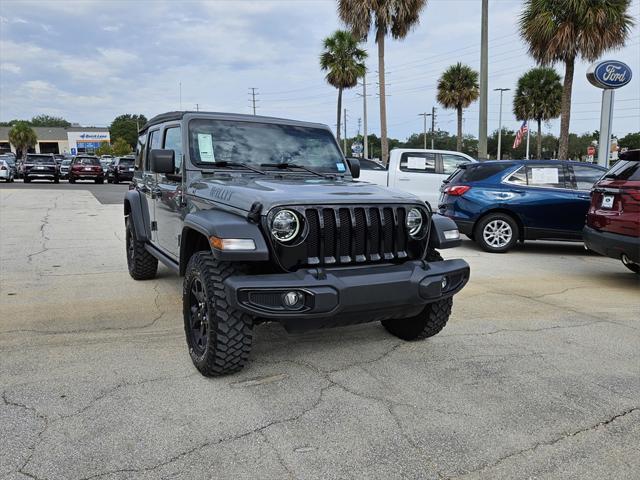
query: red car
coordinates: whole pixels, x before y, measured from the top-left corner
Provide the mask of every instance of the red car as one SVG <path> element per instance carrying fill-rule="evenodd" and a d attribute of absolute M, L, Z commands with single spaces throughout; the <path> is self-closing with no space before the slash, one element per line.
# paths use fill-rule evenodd
<path fill-rule="evenodd" d="M 69 183 L 74 183 L 78 180 L 92 180 L 99 184 L 104 183 L 104 172 L 98 158 L 94 156 L 83 156 L 82 155 L 75 157 L 70 166 L 69 175 Z"/>
<path fill-rule="evenodd" d="M 591 203 L 587 215 L 586 225 L 583 231 L 585 246 L 589 249 L 608 257 L 620 259 L 624 265 L 635 273 L 640 274 L 640 150 L 632 150 L 620 154 L 620 159 L 594 186 L 591 192 Z"/>

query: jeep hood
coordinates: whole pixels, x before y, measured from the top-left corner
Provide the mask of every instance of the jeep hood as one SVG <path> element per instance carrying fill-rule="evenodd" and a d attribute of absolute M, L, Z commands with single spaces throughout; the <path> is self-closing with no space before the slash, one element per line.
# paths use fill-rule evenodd
<path fill-rule="evenodd" d="M 364 182 L 338 179 L 288 175 L 277 177 L 271 176 L 262 177 L 232 176 L 226 177 L 206 177 L 193 181 L 187 189 L 187 193 L 205 200 L 210 200 L 243 210 L 248 211 L 255 202 L 262 203 L 264 213 L 275 206 L 288 205 L 370 204 L 393 203 L 423 203 L 414 195 L 401 191 Z"/>

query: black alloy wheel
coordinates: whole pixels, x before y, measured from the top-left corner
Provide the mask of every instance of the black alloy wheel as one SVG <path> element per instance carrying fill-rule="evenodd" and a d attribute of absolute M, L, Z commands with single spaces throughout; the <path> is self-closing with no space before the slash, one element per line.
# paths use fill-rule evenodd
<path fill-rule="evenodd" d="M 200 278 L 194 277 L 191 282 L 191 286 L 189 296 L 189 328 L 188 335 L 190 336 L 189 343 L 199 357 L 203 355 L 207 346 L 209 333 L 209 309 L 206 292 Z"/>

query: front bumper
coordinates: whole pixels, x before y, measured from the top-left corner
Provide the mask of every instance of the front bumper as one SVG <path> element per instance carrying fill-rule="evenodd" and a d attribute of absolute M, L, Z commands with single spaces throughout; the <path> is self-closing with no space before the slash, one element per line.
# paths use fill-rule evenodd
<path fill-rule="evenodd" d="M 280 320 L 288 330 L 301 330 L 414 316 L 420 312 L 426 304 L 450 297 L 460 291 L 468 282 L 470 271 L 469 265 L 463 260 L 458 259 L 435 262 L 410 261 L 399 265 L 390 264 L 328 269 L 305 269 L 290 273 L 229 277 L 225 282 L 227 297 L 234 307 L 257 317 Z M 304 298 L 304 304 L 294 309 L 287 309 L 283 300 L 285 292 L 298 291 Z"/>
<path fill-rule="evenodd" d="M 588 249 L 596 252 L 604 256 L 620 259 L 623 253 L 634 263 L 640 263 L 640 237 L 635 237 L 607 232 L 597 230 L 586 225 L 583 230 L 583 238 L 585 245 Z"/>

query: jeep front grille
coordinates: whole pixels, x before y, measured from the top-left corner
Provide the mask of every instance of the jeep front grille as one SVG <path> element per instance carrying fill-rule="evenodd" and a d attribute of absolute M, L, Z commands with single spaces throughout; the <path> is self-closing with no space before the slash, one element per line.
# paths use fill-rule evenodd
<path fill-rule="evenodd" d="M 342 264 L 373 262 L 382 260 L 403 259 L 408 256 L 406 249 L 405 207 L 387 206 L 389 207 L 347 207 L 325 208 L 306 208 L 304 213 L 308 227 L 306 246 L 307 265 Z"/>

